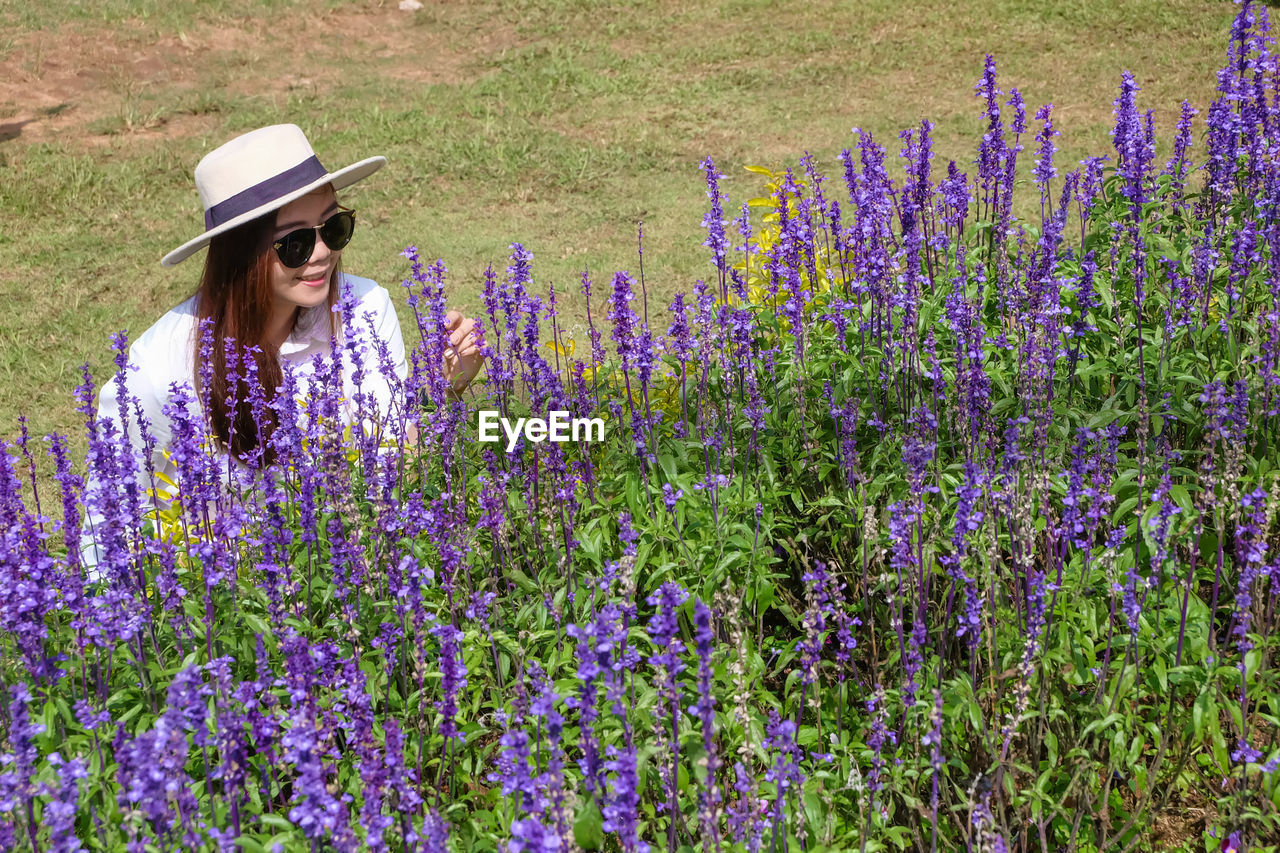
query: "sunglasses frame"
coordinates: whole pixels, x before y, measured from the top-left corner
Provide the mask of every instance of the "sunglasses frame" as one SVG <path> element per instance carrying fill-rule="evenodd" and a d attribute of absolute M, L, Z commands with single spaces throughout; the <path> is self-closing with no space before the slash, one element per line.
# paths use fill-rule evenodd
<path fill-rule="evenodd" d="M 351 238 L 354 234 L 356 210 L 339 205 L 339 210 L 327 218 L 318 225 L 295 229 L 273 241 L 272 245 L 281 264 L 289 269 L 299 269 L 306 265 L 315 250 L 317 236 L 332 251 L 339 251 L 349 244 Z M 295 236 L 309 231 L 311 243 L 306 256 L 300 263 L 293 265 L 287 263 L 283 254 L 285 243 Z M 341 246 L 335 247 L 325 238 L 322 231 L 332 220 L 345 215 L 349 215 L 351 220 L 351 234 Z"/>

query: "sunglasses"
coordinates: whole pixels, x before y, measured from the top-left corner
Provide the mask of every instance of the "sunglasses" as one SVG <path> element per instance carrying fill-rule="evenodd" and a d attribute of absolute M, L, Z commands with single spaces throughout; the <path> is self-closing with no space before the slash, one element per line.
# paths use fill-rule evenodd
<path fill-rule="evenodd" d="M 308 262 L 315 248 L 317 232 L 329 250 L 336 251 L 343 249 L 350 241 L 354 232 L 355 218 L 355 210 L 344 209 L 331 216 L 319 225 L 295 230 L 274 241 L 273 246 L 282 264 L 289 269 L 300 268 Z"/>

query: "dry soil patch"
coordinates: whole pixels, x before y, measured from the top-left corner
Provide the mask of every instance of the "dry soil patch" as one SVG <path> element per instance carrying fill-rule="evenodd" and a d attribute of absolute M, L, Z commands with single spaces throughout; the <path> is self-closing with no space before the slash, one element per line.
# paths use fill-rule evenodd
<path fill-rule="evenodd" d="M 462 39 L 446 26 L 415 25 L 414 14 L 392 8 L 357 6 L 303 15 L 300 31 L 291 39 L 281 39 L 272 19 L 193 24 L 189 30 L 158 36 L 139 21 L 94 31 L 70 23 L 52 31 L 20 33 L 0 61 L 0 141 L 40 142 L 54 140 L 92 145 L 95 137 L 118 133 L 175 136 L 207 131 L 215 122 L 202 117 L 201 99 L 224 91 L 247 96 L 270 96 L 301 88 L 322 91 L 349 80 L 352 74 L 377 75 L 424 84 L 458 84 L 480 73 L 484 60 L 520 43 L 513 28 L 494 22 Z"/>

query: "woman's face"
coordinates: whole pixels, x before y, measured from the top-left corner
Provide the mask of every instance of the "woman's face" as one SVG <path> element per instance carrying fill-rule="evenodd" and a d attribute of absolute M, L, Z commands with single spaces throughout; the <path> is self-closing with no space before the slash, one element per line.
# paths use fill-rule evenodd
<path fill-rule="evenodd" d="M 326 302 L 334 268 L 341 253 L 332 251 L 317 234 L 311 257 L 302 267 L 291 269 L 283 265 L 274 249 L 269 249 L 272 266 L 272 289 L 277 315 L 291 314 L 295 307 L 310 308 Z M 294 230 L 319 225 L 340 209 L 332 185 L 326 185 L 287 204 L 278 210 L 272 242 Z"/>

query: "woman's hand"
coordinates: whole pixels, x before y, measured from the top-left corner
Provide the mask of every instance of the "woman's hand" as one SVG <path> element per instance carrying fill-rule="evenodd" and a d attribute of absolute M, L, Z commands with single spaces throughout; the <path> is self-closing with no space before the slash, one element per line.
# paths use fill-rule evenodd
<path fill-rule="evenodd" d="M 446 316 L 446 327 L 449 332 L 449 339 L 444 358 L 444 374 L 455 394 L 461 394 L 480 371 L 485 361 L 476 342 L 474 319 L 464 317 L 460 312 L 449 310 Z"/>

